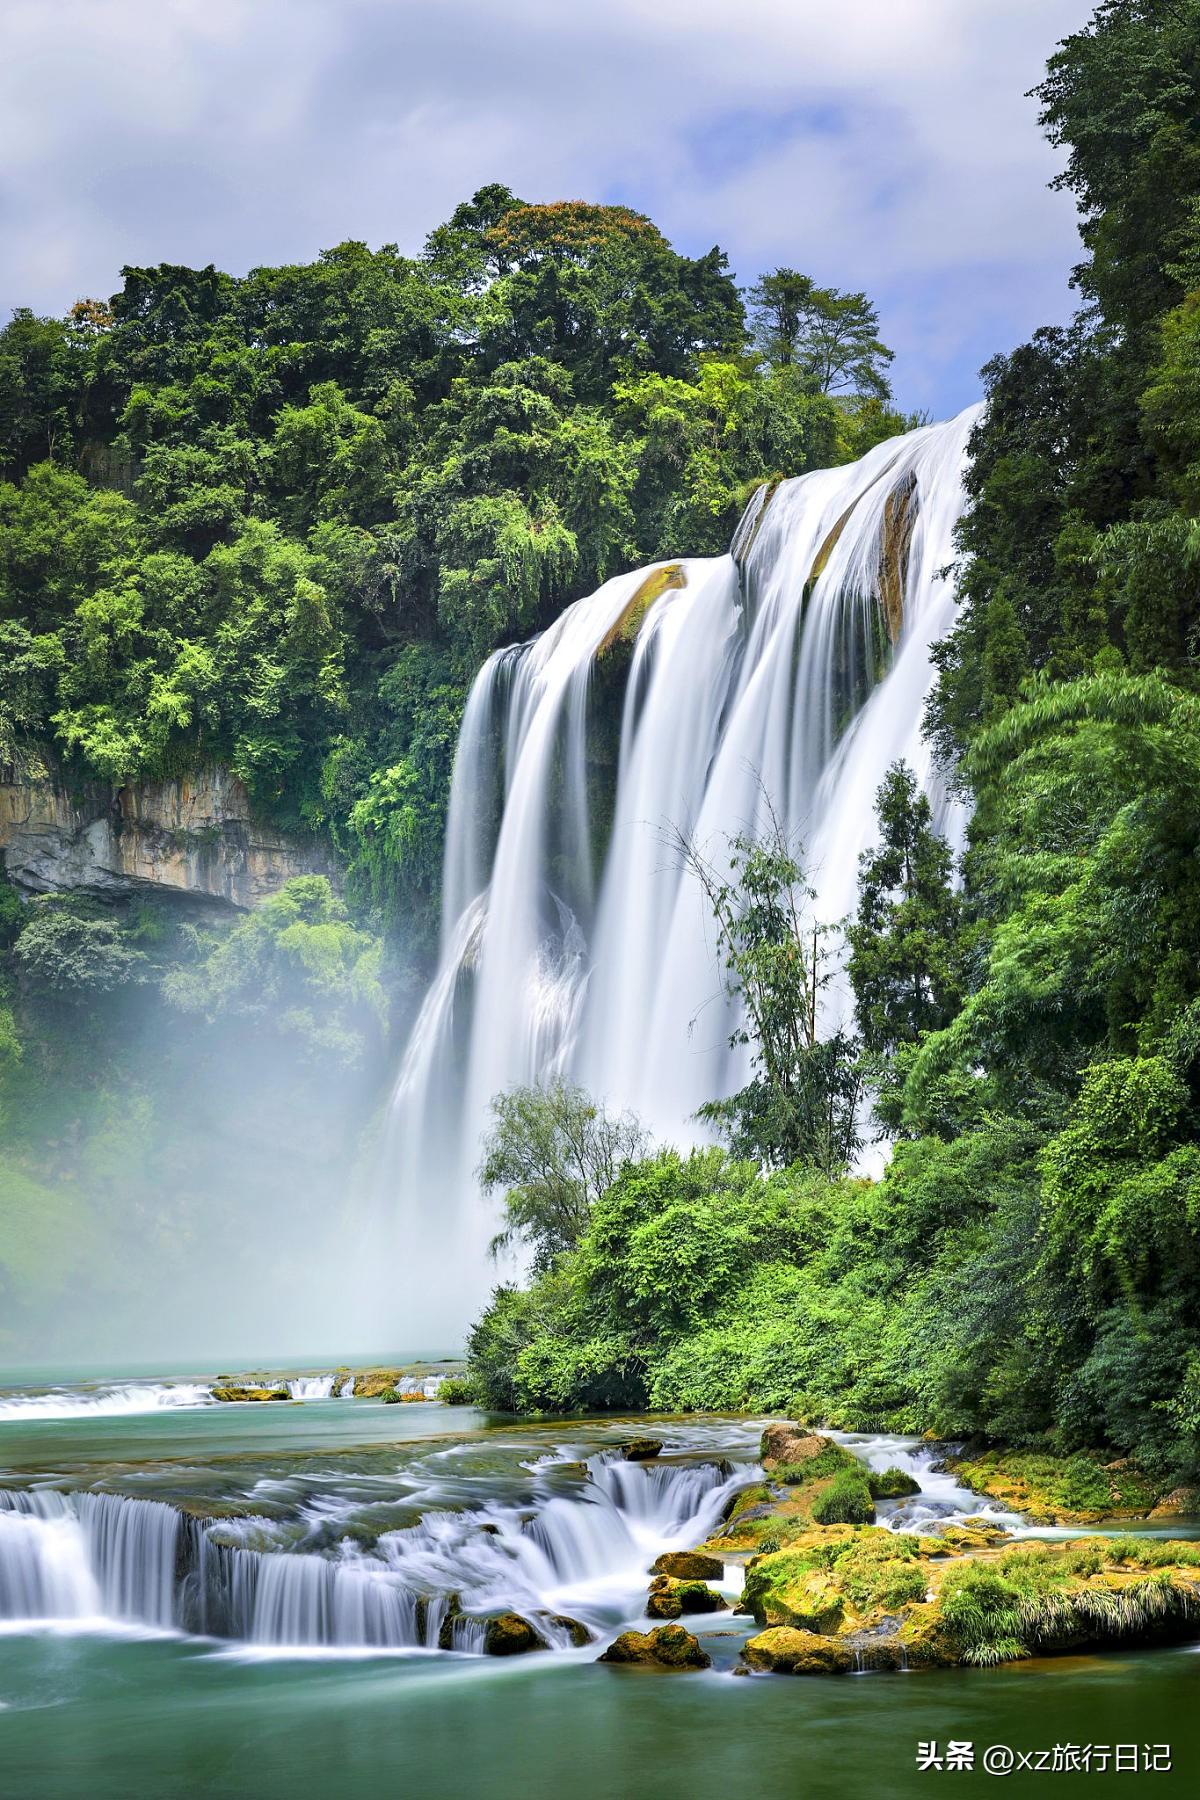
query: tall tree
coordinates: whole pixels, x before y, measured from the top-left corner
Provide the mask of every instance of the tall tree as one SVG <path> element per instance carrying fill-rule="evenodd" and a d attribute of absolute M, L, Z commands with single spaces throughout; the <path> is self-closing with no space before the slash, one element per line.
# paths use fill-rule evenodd
<path fill-rule="evenodd" d="M 787 267 L 780 267 L 762 276 L 748 294 L 755 338 L 762 354 L 776 367 L 796 366 L 820 392 L 848 394 L 864 398 L 886 399 L 891 393 L 886 372 L 894 353 L 880 340 L 878 310 L 864 293 L 817 287 L 811 278 Z"/>

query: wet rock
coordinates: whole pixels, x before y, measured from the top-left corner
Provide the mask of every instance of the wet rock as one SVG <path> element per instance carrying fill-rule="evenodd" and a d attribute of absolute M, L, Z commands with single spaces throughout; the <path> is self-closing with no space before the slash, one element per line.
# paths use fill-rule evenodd
<path fill-rule="evenodd" d="M 705 1669 L 711 1666 L 711 1660 L 694 1636 L 680 1625 L 662 1625 L 647 1633 L 628 1631 L 621 1633 L 598 1660 L 603 1663 L 673 1670 Z"/>
<path fill-rule="evenodd" d="M 630 1462 L 637 1462 L 653 1460 L 661 1454 L 664 1441 L 646 1437 L 629 1440 L 620 1446 L 623 1459 Z"/>
<path fill-rule="evenodd" d="M 546 1616 L 549 1624 L 568 1633 L 573 1647 L 581 1648 L 595 1641 L 596 1635 L 586 1624 L 568 1615 L 555 1615 Z"/>
<path fill-rule="evenodd" d="M 1164 1496 L 1150 1512 L 1149 1517 L 1154 1518 L 1200 1514 L 1200 1490 L 1180 1486 Z"/>
<path fill-rule="evenodd" d="M 522 1616 L 512 1612 L 504 1612 L 486 1619 L 484 1636 L 484 1653 L 493 1656 L 506 1656 L 547 1650 L 548 1645 L 544 1637 Z"/>
<path fill-rule="evenodd" d="M 812 1632 L 780 1625 L 764 1631 L 747 1641 L 742 1654 L 746 1662 L 752 1670 L 794 1675 L 849 1673 L 855 1666 L 854 1651 L 843 1641 L 820 1636 Z"/>
<path fill-rule="evenodd" d="M 702 1581 L 721 1580 L 724 1575 L 724 1563 L 721 1558 L 699 1551 L 664 1552 L 653 1563 L 651 1572 L 656 1576 L 664 1576 L 687 1581 Z"/>
<path fill-rule="evenodd" d="M 878 1499 L 906 1498 L 921 1492 L 920 1483 L 909 1473 L 896 1467 L 892 1467 L 881 1472 L 871 1471 L 868 1476 L 868 1487 L 873 1498 Z"/>
<path fill-rule="evenodd" d="M 649 1617 L 659 1619 L 675 1619 L 683 1615 L 704 1615 L 729 1610 L 729 1603 L 724 1597 L 701 1581 L 679 1581 L 661 1575 L 652 1584 L 646 1608 Z"/>

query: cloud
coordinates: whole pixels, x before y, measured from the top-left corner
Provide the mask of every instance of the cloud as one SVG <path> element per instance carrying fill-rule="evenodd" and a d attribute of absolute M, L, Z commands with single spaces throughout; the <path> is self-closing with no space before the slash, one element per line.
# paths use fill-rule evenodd
<path fill-rule="evenodd" d="M 647 210 L 680 247 L 696 252 L 720 241 L 742 280 L 783 261 L 840 286 L 865 287 L 880 303 L 900 400 L 946 413 L 974 398 L 978 363 L 1070 308 L 1065 279 L 1078 253 L 1070 198 L 1046 190 L 1057 165 L 1026 98 L 1057 39 L 1086 21 L 1089 0 L 674 0 L 191 0 L 9 0 L 0 95 L 0 228 L 7 251 L 0 303 L 61 312 L 79 293 L 111 293 L 123 262 L 214 262 L 237 273 L 260 263 L 304 259 L 350 236 L 416 250 L 429 229 L 484 181 L 501 180 L 529 198 L 617 198 Z"/>

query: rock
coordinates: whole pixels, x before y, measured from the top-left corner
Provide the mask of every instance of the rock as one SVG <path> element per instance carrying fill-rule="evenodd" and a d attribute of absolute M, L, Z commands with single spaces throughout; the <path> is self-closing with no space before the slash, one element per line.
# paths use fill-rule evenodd
<path fill-rule="evenodd" d="M 622 1633 L 597 1660 L 604 1663 L 676 1670 L 704 1669 L 711 1666 L 711 1660 L 694 1636 L 680 1625 L 662 1625 L 646 1634 L 631 1630 Z"/>
<path fill-rule="evenodd" d="M 336 884 L 339 871 L 330 853 L 317 843 L 290 838 L 254 818 L 246 787 L 219 765 L 181 778 L 116 786 L 97 781 L 67 784 L 44 755 L 40 772 L 0 771 L 0 858 L 10 881 L 27 894 L 77 891 L 110 898 L 140 892 L 249 909 L 298 875 L 323 874 Z"/>
<path fill-rule="evenodd" d="M 848 1673 L 854 1666 L 854 1652 L 842 1641 L 822 1637 L 808 1631 L 781 1626 L 763 1631 L 748 1641 L 742 1653 L 750 1669 L 794 1675 Z"/>
<path fill-rule="evenodd" d="M 663 1441 L 647 1437 L 630 1440 L 620 1446 L 623 1459 L 630 1462 L 648 1461 L 658 1457 L 663 1449 Z"/>
<path fill-rule="evenodd" d="M 1150 1512 L 1149 1517 L 1153 1518 L 1200 1514 L 1200 1490 L 1181 1486 L 1164 1496 Z"/>
<path fill-rule="evenodd" d="M 873 1499 L 887 1499 L 908 1497 L 921 1491 L 919 1482 L 909 1473 L 896 1467 L 880 1472 L 869 1472 L 868 1477 L 868 1486 Z"/>
<path fill-rule="evenodd" d="M 211 1390 L 214 1400 L 230 1403 L 277 1401 L 289 1401 L 291 1397 L 287 1388 L 281 1388 L 230 1384 L 214 1386 Z"/>
<path fill-rule="evenodd" d="M 785 1552 L 753 1558 L 747 1568 L 740 1608 L 753 1614 L 758 1623 L 767 1626 L 787 1626 L 810 1633 L 837 1633 L 845 1621 L 845 1597 L 827 1570 L 810 1567 L 804 1555 Z"/>
<path fill-rule="evenodd" d="M 875 1508 L 865 1472 L 848 1471 L 837 1476 L 812 1505 L 812 1519 L 823 1525 L 842 1523 L 856 1524 L 871 1523 L 875 1520 Z"/>
<path fill-rule="evenodd" d="M 544 1637 L 522 1616 L 512 1612 L 505 1612 L 491 1617 L 486 1621 L 484 1637 L 484 1653 L 493 1656 L 505 1656 L 547 1650 L 548 1645 Z"/>
<path fill-rule="evenodd" d="M 547 1622 L 551 1625 L 567 1632 L 574 1648 L 581 1648 L 595 1641 L 596 1634 L 584 1623 L 568 1615 L 547 1615 Z"/>
<path fill-rule="evenodd" d="M 801 1464 L 822 1454 L 834 1441 L 818 1433 L 807 1432 L 790 1424 L 778 1423 L 767 1426 L 762 1435 L 760 1450 L 760 1459 L 768 1470 L 777 1465 Z"/>
<path fill-rule="evenodd" d="M 721 1558 L 699 1551 L 682 1551 L 662 1553 L 652 1565 L 651 1574 L 689 1581 L 723 1580 L 725 1564 Z"/>
<path fill-rule="evenodd" d="M 701 1581 L 678 1581 L 666 1576 L 658 1576 L 651 1585 L 646 1610 L 650 1618 L 672 1620 L 684 1615 L 697 1614 L 709 1614 L 729 1610 L 728 1600 Z"/>

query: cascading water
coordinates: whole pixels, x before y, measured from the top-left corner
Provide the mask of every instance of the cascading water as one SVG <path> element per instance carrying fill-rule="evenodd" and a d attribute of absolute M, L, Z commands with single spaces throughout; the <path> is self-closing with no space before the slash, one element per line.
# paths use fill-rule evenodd
<path fill-rule="evenodd" d="M 191 1632 L 259 1651 L 482 1650 L 485 1616 L 514 1609 L 534 1621 L 551 1648 L 570 1648 L 578 1622 L 599 1637 L 644 1593 L 648 1563 L 660 1550 L 689 1545 L 707 1534 L 749 1471 L 718 1462 L 633 1466 L 604 1451 L 581 1464 L 552 1456 L 533 1466 L 530 1504 L 498 1499 L 458 1511 L 431 1505 L 411 1527 L 380 1532 L 365 1548 L 350 1531 L 363 1522 L 356 1501 L 327 1503 L 329 1520 L 344 1515 L 329 1554 L 289 1547 L 288 1526 L 260 1517 L 205 1522 L 184 1516 L 172 1505 L 113 1494 L 48 1490 L 0 1490 L 0 1627 L 112 1628 Z"/>
<path fill-rule="evenodd" d="M 931 647 L 951 627 L 956 596 L 948 576 L 968 439 L 978 408 L 953 420 L 885 442 L 853 465 L 811 474 L 756 494 L 728 556 L 643 569 L 611 580 L 529 644 L 496 652 L 478 676 L 462 719 L 446 845 L 442 960 L 412 1032 L 392 1101 L 387 1154 L 392 1183 L 399 1179 L 409 1331 L 427 1336 L 462 1326 L 486 1287 L 488 1222 L 471 1179 L 491 1097 L 509 1085 L 567 1075 L 617 1107 L 631 1106 L 659 1138 L 696 1137 L 695 1110 L 745 1081 L 746 1051 L 729 1047 L 735 1021 L 718 982 L 711 923 L 700 891 L 664 846 L 667 833 L 680 830 L 716 859 L 734 834 L 762 829 L 768 807 L 802 843 L 818 920 L 833 924 L 852 908 L 859 854 L 873 840 L 873 797 L 888 764 L 903 757 L 930 794 L 941 829 L 957 839 L 963 820 L 942 789 L 920 726 L 932 678 Z M 456 1270 L 454 1318 L 433 1298 L 445 1285 L 422 1279 L 432 1259 Z M 826 995 L 832 1024 L 847 1001 L 835 984 Z"/>

